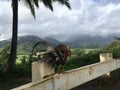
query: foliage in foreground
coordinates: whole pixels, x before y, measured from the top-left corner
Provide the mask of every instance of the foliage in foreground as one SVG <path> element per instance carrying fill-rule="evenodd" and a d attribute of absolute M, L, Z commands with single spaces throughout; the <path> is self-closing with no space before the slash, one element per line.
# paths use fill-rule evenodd
<path fill-rule="evenodd" d="M 101 50 L 103 51 L 101 52 L 108 52 L 112 53 L 114 58 L 120 58 L 120 40 L 116 40 L 114 41 L 109 45 Z"/>
<path fill-rule="evenodd" d="M 7 66 L 7 62 L 10 52 L 10 46 L 7 46 L 1 50 L 0 53 L 0 70 L 1 70 Z"/>
<path fill-rule="evenodd" d="M 22 56 L 18 59 L 17 57 L 17 61 L 15 65 L 14 70 L 13 70 L 11 75 L 16 76 L 14 75 L 21 76 L 30 76 L 31 74 L 31 70 L 30 59 L 31 61 L 30 56 L 26 56 L 24 55 Z M 7 46 L 1 50 L 0 53 L 0 76 L 3 76 L 2 73 L 4 69 L 4 67 L 5 69 L 7 65 L 7 61 L 10 53 L 10 48 L 11 47 Z M 10 75 L 4 75 L 8 77 Z M 1 77 L 0 81 L 2 79 Z"/>
<path fill-rule="evenodd" d="M 68 70 L 81 67 L 87 65 L 99 62 L 99 55 L 100 51 L 98 50 L 89 51 L 87 54 L 86 51 L 81 49 L 75 49 L 73 52 L 73 56 L 72 56 L 69 58 L 65 68 L 67 69 L 65 70 Z"/>

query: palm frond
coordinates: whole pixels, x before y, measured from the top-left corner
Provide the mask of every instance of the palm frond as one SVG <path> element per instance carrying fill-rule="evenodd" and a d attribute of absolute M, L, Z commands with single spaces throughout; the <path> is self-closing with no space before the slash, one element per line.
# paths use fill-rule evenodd
<path fill-rule="evenodd" d="M 53 11 L 52 0 L 41 0 L 39 1 L 43 2 L 44 5 L 52 11 Z"/>
<path fill-rule="evenodd" d="M 18 0 L 24 2 L 28 7 L 28 9 L 29 7 L 32 14 L 34 17 L 35 19 L 35 5 L 38 9 L 39 7 L 39 0 Z"/>
<path fill-rule="evenodd" d="M 34 5 L 32 1 L 33 0 L 25 0 L 26 2 L 26 3 L 30 9 L 33 16 L 35 17 L 35 10 Z"/>
<path fill-rule="evenodd" d="M 53 11 L 53 8 L 52 3 L 56 1 L 60 3 L 61 4 L 66 5 L 70 10 L 71 8 L 69 1 L 70 0 L 41 0 L 39 1 L 43 2 L 44 5 Z"/>
<path fill-rule="evenodd" d="M 65 4 L 70 10 L 71 8 L 69 1 L 70 0 L 65 0 Z"/>
<path fill-rule="evenodd" d="M 39 4 L 38 1 L 40 0 L 33 0 L 33 3 L 37 6 L 35 7 L 39 8 Z"/>
<path fill-rule="evenodd" d="M 69 0 L 20 0 L 18 1 L 23 1 L 28 7 L 28 9 L 29 7 L 32 14 L 34 17 L 35 19 L 35 7 L 39 8 L 39 1 L 41 2 L 48 8 L 52 11 L 53 11 L 53 4 L 52 6 L 53 2 L 55 2 L 56 1 L 60 3 L 61 4 L 66 5 L 70 10 L 71 8 L 69 1 Z M 13 0 L 11 1 L 13 2 Z M 13 7 L 13 3 L 12 4 Z"/>
<path fill-rule="evenodd" d="M 71 8 L 69 1 L 70 0 L 54 0 L 52 1 L 57 1 L 61 4 L 66 5 L 70 10 Z"/>

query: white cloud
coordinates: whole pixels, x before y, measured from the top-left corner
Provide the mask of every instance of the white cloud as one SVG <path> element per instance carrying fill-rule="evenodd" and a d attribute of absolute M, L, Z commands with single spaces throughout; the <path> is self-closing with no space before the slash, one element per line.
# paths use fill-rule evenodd
<path fill-rule="evenodd" d="M 111 0 L 70 0 L 72 10 L 70 10 L 64 6 L 60 5 L 57 3 L 54 4 L 54 12 L 52 12 L 47 8 L 45 8 L 43 4 L 40 4 L 40 8 L 36 10 L 36 19 L 35 21 L 32 15 L 31 16 L 30 10 L 23 5 L 19 4 L 19 35 L 26 34 L 31 34 L 36 35 L 41 37 L 50 36 L 55 36 L 59 38 L 63 39 L 67 38 L 72 35 L 81 34 L 79 35 L 85 34 L 94 36 L 97 35 L 105 36 L 113 34 L 120 34 L 120 17 L 119 19 L 120 13 L 120 5 L 118 1 L 119 0 L 115 0 L 114 2 Z M 0 39 L 4 39 L 6 37 L 11 36 L 12 16 L 11 2 L 5 1 L 0 1 L 0 33 L 2 34 L 0 37 Z"/>

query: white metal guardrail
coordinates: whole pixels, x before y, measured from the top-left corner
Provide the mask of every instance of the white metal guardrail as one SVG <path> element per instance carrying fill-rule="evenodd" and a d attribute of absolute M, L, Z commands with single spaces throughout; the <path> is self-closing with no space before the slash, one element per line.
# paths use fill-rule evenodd
<path fill-rule="evenodd" d="M 112 54 L 110 53 L 102 53 L 104 54 L 100 54 L 100 61 L 102 62 L 98 63 L 97 63 L 86 66 L 79 68 L 68 71 L 64 72 L 66 73 L 51 75 L 50 77 L 43 79 L 42 78 L 45 74 L 46 72 L 45 71 L 41 73 L 40 74 L 40 70 L 39 72 L 37 71 L 41 69 L 39 68 L 33 73 L 32 72 L 33 76 L 32 79 L 33 81 L 32 82 L 22 86 L 12 89 L 13 90 L 68 90 L 75 87 L 85 83 L 91 80 L 103 75 L 119 68 L 120 68 L 120 59 L 114 59 L 112 58 Z M 47 70 L 49 70 L 49 66 L 47 67 L 43 63 L 43 66 L 45 66 Z M 49 73 L 47 71 L 47 75 L 51 73 L 53 73 L 52 69 Z M 38 66 L 35 64 L 33 64 L 33 67 Z M 38 78 L 38 79 L 36 78 L 37 76 Z M 40 66 L 41 67 L 42 65 Z"/>

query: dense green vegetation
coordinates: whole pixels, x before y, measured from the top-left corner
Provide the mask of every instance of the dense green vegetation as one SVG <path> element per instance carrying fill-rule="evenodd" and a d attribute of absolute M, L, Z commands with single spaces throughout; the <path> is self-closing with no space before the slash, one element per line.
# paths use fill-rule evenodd
<path fill-rule="evenodd" d="M 120 58 L 120 40 L 115 40 L 115 41 L 111 43 L 111 44 L 106 47 L 102 49 L 102 52 L 111 52 L 112 53 L 114 58 Z"/>
<path fill-rule="evenodd" d="M 72 50 L 73 54 L 73 56 L 68 59 L 68 64 L 67 62 L 66 68 L 67 70 L 80 67 L 82 66 L 89 65 L 90 64 L 99 62 L 99 54 L 102 53 L 112 53 L 113 54 L 113 58 L 120 58 L 120 40 L 116 40 L 114 41 L 109 45 L 105 47 L 102 49 L 92 49 L 94 50 L 86 49 L 87 50 L 83 49 L 78 49 L 80 48 L 74 49 Z"/>
<path fill-rule="evenodd" d="M 0 51 L 0 71 L 7 66 L 7 61 L 10 53 L 9 50 L 10 48 L 11 47 L 7 46 Z"/>
<path fill-rule="evenodd" d="M 71 52 L 73 52 L 73 56 L 72 56 L 69 58 L 65 68 L 68 70 L 75 68 L 81 67 L 87 65 L 99 62 L 99 56 L 100 50 L 94 50 L 94 49 L 90 51 L 89 52 L 84 50 L 85 49 L 75 49 Z"/>

